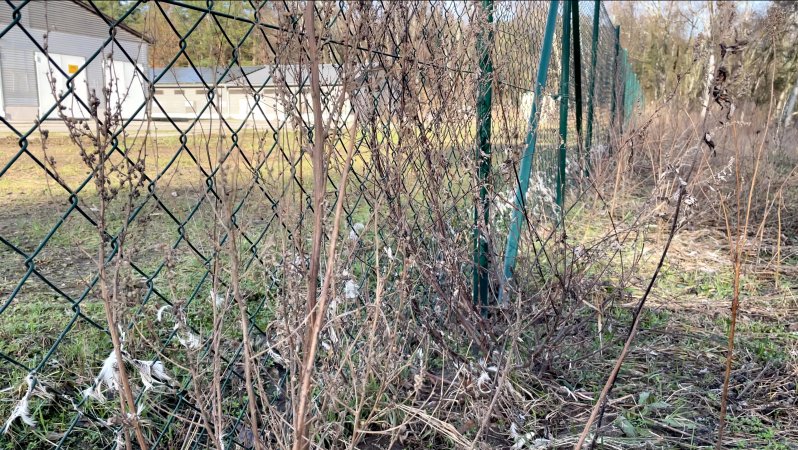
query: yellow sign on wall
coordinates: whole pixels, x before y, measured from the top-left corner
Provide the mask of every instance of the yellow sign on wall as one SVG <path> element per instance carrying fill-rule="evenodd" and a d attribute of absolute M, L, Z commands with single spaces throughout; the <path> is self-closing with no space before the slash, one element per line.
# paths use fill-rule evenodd
<path fill-rule="evenodd" d="M 79 66 L 74 64 L 69 64 L 68 67 L 68 73 L 71 74 L 77 73 Z"/>

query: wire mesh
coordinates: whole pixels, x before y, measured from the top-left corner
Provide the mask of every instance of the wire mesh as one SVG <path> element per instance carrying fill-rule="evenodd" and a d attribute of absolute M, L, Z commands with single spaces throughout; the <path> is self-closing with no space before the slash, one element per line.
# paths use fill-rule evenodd
<path fill-rule="evenodd" d="M 10 418 L 6 438 L 22 447 L 101 448 L 124 446 L 118 396 L 100 369 L 113 358 L 112 335 L 121 338 L 124 363 L 135 375 L 132 389 L 150 448 L 213 448 L 206 429 L 197 425 L 205 412 L 197 400 L 215 366 L 219 368 L 225 448 L 249 448 L 254 438 L 243 421 L 247 406 L 242 367 L 243 335 L 234 325 L 223 329 L 219 343 L 210 338 L 218 316 L 235 305 L 231 267 L 238 263 L 253 349 L 266 355 L 261 370 L 264 400 L 288 411 L 283 389 L 290 371 L 278 361 L 291 350 L 274 348 L 274 317 L 299 311 L 290 294 L 303 286 L 313 234 L 313 182 L 310 150 L 317 138 L 330 141 L 324 209 L 332 214 L 349 144 L 355 146 L 350 185 L 343 203 L 349 260 L 338 291 L 358 305 L 368 302 L 369 270 L 409 241 L 430 264 L 454 260 L 468 273 L 472 263 L 454 255 L 470 255 L 478 188 L 475 153 L 479 72 L 476 39 L 487 21 L 479 4 L 447 1 L 399 2 L 319 2 L 313 10 L 321 39 L 321 120 L 330 126 L 319 128 L 311 93 L 311 69 L 303 23 L 303 2 L 175 1 L 6 1 L 0 5 L 0 67 L 3 99 L 0 195 L 4 197 L 0 231 L 0 378 L 10 401 L 0 403 L 0 417 Z M 503 248 L 519 160 L 526 137 L 548 3 L 496 0 L 493 4 L 491 169 L 486 179 L 492 219 L 483 234 L 494 250 Z M 640 98 L 640 87 L 623 54 L 616 62 L 614 27 L 601 7 L 596 72 L 590 73 L 593 2 L 579 1 L 582 83 L 595 80 L 595 128 L 591 158 L 601 157 L 609 146 L 613 95 L 626 121 Z M 559 132 L 559 75 L 562 65 L 559 24 L 548 84 L 542 97 L 530 203 L 536 216 L 553 206 Z M 572 106 L 569 110 L 568 155 L 579 155 Z M 460 279 L 440 279 L 444 290 L 467 295 Z M 410 219 L 404 224 L 377 219 L 398 208 Z M 24 401 L 36 428 L 26 427 L 17 407 Z M 440 299 L 431 287 L 423 287 L 432 309 Z M 350 297 L 349 282 L 364 288 Z M 568 101 L 587 103 L 572 90 Z M 498 265 L 496 251 L 491 250 L 490 265 Z M 153 375 L 167 367 L 169 379 Z"/>

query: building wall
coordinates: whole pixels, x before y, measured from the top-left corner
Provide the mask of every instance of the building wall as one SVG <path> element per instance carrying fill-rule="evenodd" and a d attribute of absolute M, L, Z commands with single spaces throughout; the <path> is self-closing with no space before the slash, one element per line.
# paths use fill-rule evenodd
<path fill-rule="evenodd" d="M 241 120 L 270 121 L 276 128 L 285 118 L 284 107 L 277 97 L 275 87 L 265 87 L 260 92 L 258 106 L 249 89 L 239 87 L 233 87 L 229 89 L 228 102 L 230 115 L 236 119 Z"/>
<path fill-rule="evenodd" d="M 23 9 L 20 23 L 29 34 L 16 25 L 0 38 L 0 72 L 2 76 L 3 96 L 7 118 L 13 121 L 33 119 L 38 111 L 37 76 L 34 57 L 46 44 L 50 53 L 84 57 L 88 63 L 86 74 L 89 93 L 93 90 L 100 96 L 105 82 L 102 58 L 112 56 L 114 60 L 129 60 L 120 49 L 126 50 L 131 58 L 146 69 L 148 56 L 148 47 L 146 42 L 124 30 L 117 28 L 116 41 L 105 44 L 109 37 L 109 26 L 99 17 L 69 1 L 53 1 L 41 2 L 36 1 L 28 3 Z M 0 30 L 12 22 L 12 8 L 3 1 L 0 5 Z M 103 52 L 89 60 L 99 48 Z"/>
<path fill-rule="evenodd" d="M 199 117 L 203 119 L 219 119 L 219 108 L 224 117 L 228 117 L 227 103 L 226 99 L 227 95 L 225 87 L 221 86 L 216 89 L 213 104 L 208 105 L 207 91 L 202 84 L 187 84 L 183 85 L 171 84 L 156 84 L 154 92 L 154 98 L 151 111 L 152 117 L 156 119 L 170 119 L 189 120 Z"/>
<path fill-rule="evenodd" d="M 275 127 L 281 126 L 287 120 L 287 114 L 295 117 L 300 115 L 306 123 L 313 123 L 312 99 L 308 87 L 304 87 L 299 93 L 299 87 L 293 86 L 289 89 L 293 92 L 294 105 L 286 105 L 285 100 L 280 98 L 276 86 L 268 86 L 259 90 L 259 100 L 256 105 L 255 97 L 250 89 L 231 85 L 228 89 L 228 105 L 230 117 L 240 120 L 268 121 Z M 336 110 L 338 98 L 339 88 L 334 86 L 322 86 L 322 116 L 325 121 L 331 113 L 338 115 Z M 341 114 L 345 116 L 349 114 L 351 107 L 348 100 L 342 106 Z"/>

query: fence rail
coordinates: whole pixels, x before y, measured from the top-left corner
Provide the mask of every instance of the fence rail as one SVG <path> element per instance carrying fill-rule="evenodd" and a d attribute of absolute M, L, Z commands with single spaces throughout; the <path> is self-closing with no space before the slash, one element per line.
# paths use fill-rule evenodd
<path fill-rule="evenodd" d="M 250 447 L 254 438 L 247 427 L 243 333 L 224 321 L 238 304 L 244 305 L 252 350 L 260 355 L 265 398 L 290 416 L 285 386 L 292 373 L 282 359 L 293 352 L 277 322 L 305 310 L 303 293 L 314 232 L 314 182 L 311 149 L 319 139 L 326 146 L 325 217 L 332 217 L 349 147 L 355 146 L 349 187 L 343 199 L 345 270 L 338 274 L 337 309 L 351 312 L 370 301 L 374 272 L 383 264 L 438 266 L 441 275 L 419 287 L 431 308 L 458 296 L 487 308 L 498 300 L 500 282 L 512 277 L 512 264 L 499 276 L 505 245 L 520 249 L 520 211 L 542 217 L 561 212 L 570 186 L 589 173 L 590 162 L 610 155 L 611 137 L 627 125 L 641 100 L 641 90 L 605 8 L 597 1 L 535 2 L 516 1 L 318 2 L 314 10 L 322 64 L 313 67 L 303 23 L 303 2 L 175 1 L 6 1 L 0 4 L 0 140 L 0 199 L 0 370 L 6 438 L 27 449 L 52 444 L 59 448 L 124 446 L 127 424 L 118 407 L 126 402 L 118 373 L 125 366 L 149 448 L 204 448 L 216 445 L 202 426 L 202 393 L 214 386 L 209 366 L 220 366 L 224 448 Z M 313 71 L 319 72 L 320 103 L 314 108 Z M 529 172 L 518 170 L 527 151 Z M 387 277 L 390 286 L 400 282 L 398 273 Z"/>

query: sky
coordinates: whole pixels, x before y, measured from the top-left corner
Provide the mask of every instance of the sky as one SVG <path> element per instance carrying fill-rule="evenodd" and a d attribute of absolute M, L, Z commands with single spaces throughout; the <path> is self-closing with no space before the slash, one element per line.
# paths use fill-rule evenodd
<path fill-rule="evenodd" d="M 704 25 L 707 18 L 707 5 L 710 0 L 692 0 L 688 2 L 680 2 L 684 8 L 695 11 L 701 11 L 702 13 L 698 14 L 694 17 L 696 26 L 695 31 L 699 33 L 703 31 Z M 772 2 L 768 0 L 739 0 L 735 2 L 739 14 L 747 14 L 745 13 L 759 14 L 764 13 Z M 672 2 L 669 0 L 652 0 L 648 1 L 635 1 L 635 8 L 646 9 L 659 9 L 666 10 Z M 610 17 L 614 19 L 613 15 L 614 6 L 607 5 Z M 689 6 L 685 5 L 689 3 Z"/>
<path fill-rule="evenodd" d="M 767 8 L 771 2 L 766 0 L 757 0 L 753 1 L 747 1 L 743 2 L 743 1 L 738 2 L 738 9 L 744 9 L 748 4 L 754 11 L 759 12 L 764 12 Z"/>

